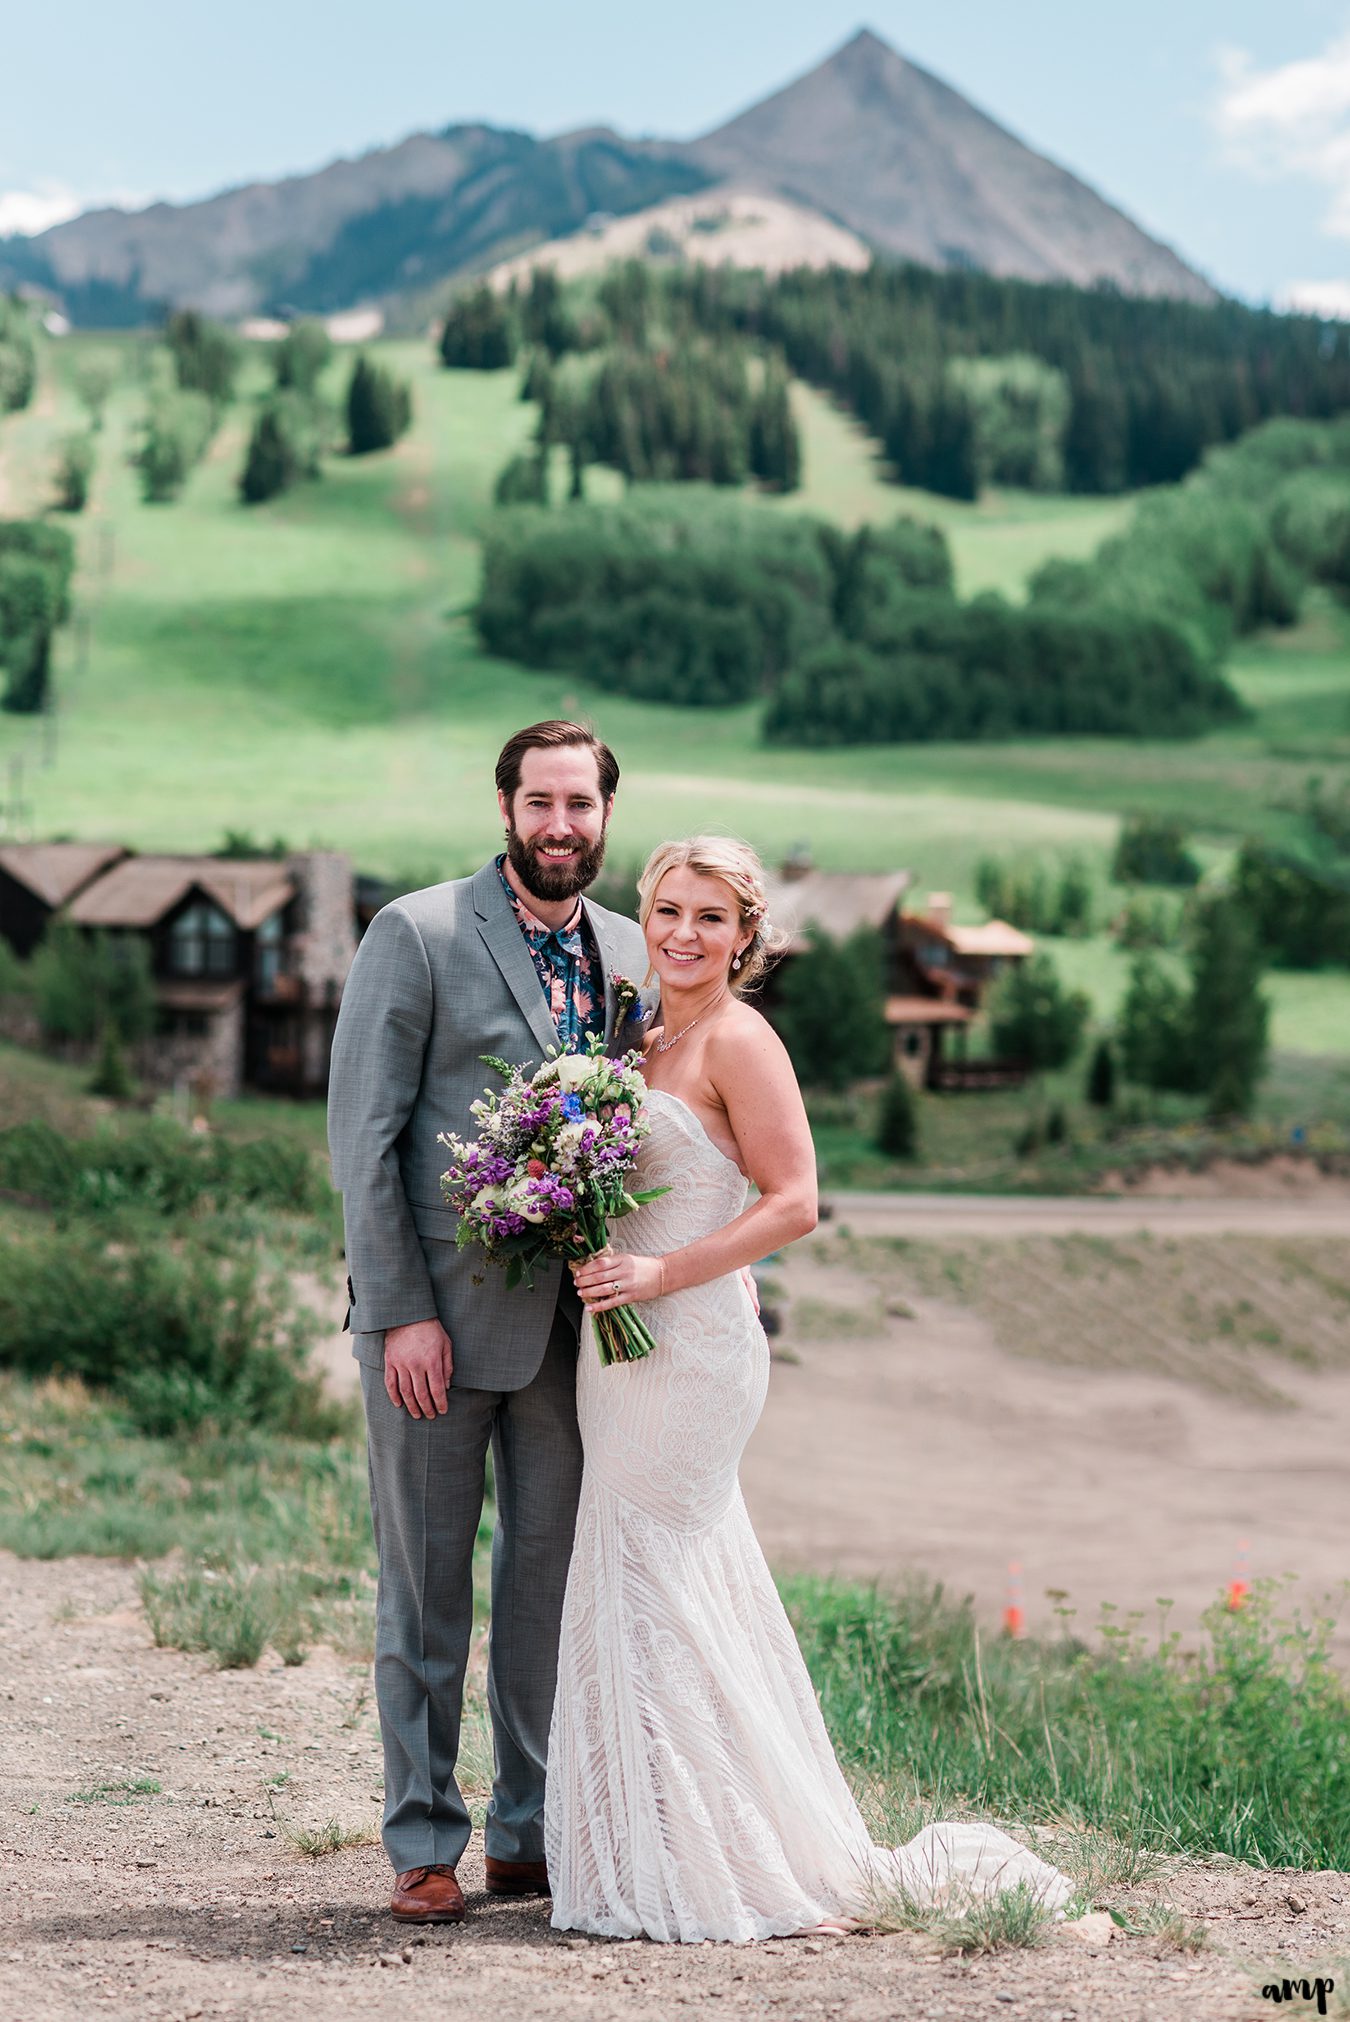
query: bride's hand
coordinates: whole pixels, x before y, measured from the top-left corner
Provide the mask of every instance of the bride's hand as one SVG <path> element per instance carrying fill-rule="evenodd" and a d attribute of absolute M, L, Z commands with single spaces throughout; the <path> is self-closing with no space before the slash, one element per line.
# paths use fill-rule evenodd
<path fill-rule="evenodd" d="M 571 1264 L 575 1285 L 587 1309 L 594 1314 L 623 1305 L 652 1300 L 662 1295 L 664 1275 L 663 1259 L 618 1253 L 608 1248 L 591 1257 Z"/>

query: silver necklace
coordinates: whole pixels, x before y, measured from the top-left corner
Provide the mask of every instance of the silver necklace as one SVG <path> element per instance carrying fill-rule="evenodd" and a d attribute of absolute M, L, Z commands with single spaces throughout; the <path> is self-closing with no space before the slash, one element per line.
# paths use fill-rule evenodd
<path fill-rule="evenodd" d="M 655 1042 L 656 1052 L 663 1054 L 671 1049 L 681 1039 L 699 1023 L 701 1019 L 697 1018 L 670 1039 L 659 1039 Z"/>
<path fill-rule="evenodd" d="M 658 1039 L 655 1043 L 655 1051 L 661 1055 L 668 1051 L 694 1028 L 706 1014 L 701 1014 L 669 1039 Z M 712 1009 L 719 1009 L 726 1000 L 723 996 Z"/>

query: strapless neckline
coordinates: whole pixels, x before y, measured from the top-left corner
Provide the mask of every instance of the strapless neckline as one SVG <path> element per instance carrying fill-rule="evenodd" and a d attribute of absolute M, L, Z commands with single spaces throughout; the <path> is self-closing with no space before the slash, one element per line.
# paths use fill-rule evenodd
<path fill-rule="evenodd" d="M 661 1096 L 672 1102 L 691 1119 L 708 1148 L 744 1181 L 748 1182 L 749 1176 L 745 1174 L 737 1163 L 712 1140 L 706 1126 L 690 1104 L 670 1090 L 650 1086 L 646 1088 L 646 1098 Z"/>

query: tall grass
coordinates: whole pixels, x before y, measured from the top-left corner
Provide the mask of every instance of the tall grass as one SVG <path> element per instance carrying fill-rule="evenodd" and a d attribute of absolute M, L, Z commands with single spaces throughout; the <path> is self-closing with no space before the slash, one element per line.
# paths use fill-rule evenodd
<path fill-rule="evenodd" d="M 1206 1618 L 1208 1642 L 1199 1654 L 1182 1652 L 1175 1636 L 1162 1635 L 1153 1646 L 1108 1624 L 1102 1643 L 983 1641 L 971 1611 L 949 1603 L 938 1589 L 889 1600 L 874 1591 L 804 1577 L 786 1583 L 784 1592 L 832 1734 L 850 1772 L 904 1806 L 918 1792 L 930 1812 L 943 1806 L 1016 1821 L 1088 1826 L 1128 1845 L 1183 1854 L 1222 1853 L 1256 1864 L 1343 1868 L 1350 1864 L 1350 1693 L 1328 1655 L 1328 1623 L 1282 1619 L 1274 1591 L 1262 1587 L 1236 1615 L 1216 1607 Z"/>

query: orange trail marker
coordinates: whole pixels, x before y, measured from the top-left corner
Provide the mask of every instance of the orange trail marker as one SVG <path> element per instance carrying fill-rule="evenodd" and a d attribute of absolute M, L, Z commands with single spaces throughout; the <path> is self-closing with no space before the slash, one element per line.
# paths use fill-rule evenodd
<path fill-rule="evenodd" d="M 1228 1585 L 1227 1606 L 1229 1612 L 1237 1612 L 1243 1607 L 1250 1588 L 1248 1573 L 1248 1559 L 1249 1545 L 1247 1540 L 1239 1540 L 1237 1547 L 1234 1574 Z"/>
<path fill-rule="evenodd" d="M 1006 1634 L 1014 1638 L 1021 1638 L 1025 1632 L 1024 1614 L 1022 1604 L 1022 1568 L 1020 1562 L 1009 1562 L 1006 1605 L 1003 1614 L 1003 1629 Z"/>

